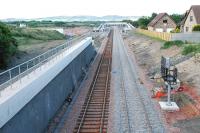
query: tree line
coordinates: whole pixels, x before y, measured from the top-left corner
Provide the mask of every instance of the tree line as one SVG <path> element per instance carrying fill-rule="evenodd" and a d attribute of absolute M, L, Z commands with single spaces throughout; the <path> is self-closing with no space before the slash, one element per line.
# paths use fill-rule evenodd
<path fill-rule="evenodd" d="M 85 26 L 92 27 L 100 25 L 103 22 L 99 21 L 82 21 L 84 22 L 78 21 L 69 22 L 59 21 L 55 21 L 47 20 L 37 21 L 34 20 L 30 21 L 17 21 L 7 22 L 7 24 L 12 25 L 18 26 L 22 23 L 25 24 L 29 27 L 34 27 L 32 28 L 39 27 L 64 27 L 68 28 L 68 27 L 72 28 L 74 27 Z"/>
<path fill-rule="evenodd" d="M 125 22 L 129 23 L 134 26 L 134 27 L 143 29 L 147 29 L 147 25 L 159 14 L 156 13 L 152 13 L 152 15 L 150 16 L 143 16 L 139 18 L 139 19 L 135 21 L 129 20 L 123 20 L 123 22 Z M 180 24 L 183 19 L 184 19 L 184 15 L 182 14 L 173 14 L 169 16 L 174 20 L 178 27 L 176 28 L 180 28 Z"/>
<path fill-rule="evenodd" d="M 0 68 L 5 68 L 8 62 L 10 57 L 15 54 L 15 53 L 17 49 L 17 43 L 15 39 L 14 39 L 8 26 L 5 24 L 1 22 L 0 23 Z"/>

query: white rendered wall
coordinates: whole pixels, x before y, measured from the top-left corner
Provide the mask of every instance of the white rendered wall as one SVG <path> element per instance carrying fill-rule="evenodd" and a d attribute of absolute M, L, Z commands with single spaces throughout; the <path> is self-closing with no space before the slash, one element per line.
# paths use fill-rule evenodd
<path fill-rule="evenodd" d="M 1 92 L 0 101 L 0 128 L 5 124 L 23 108 L 26 104 L 44 88 L 50 81 L 54 79 L 54 77 L 58 75 L 67 65 L 71 63 L 71 61 L 77 57 L 84 49 L 92 43 L 92 39 L 93 38 L 89 37 L 79 43 L 64 52 L 56 57 L 55 59 L 43 65 L 42 67 L 37 69 L 29 74 L 29 76 L 26 76 L 22 78 L 22 83 L 18 82 L 16 82 L 12 85 L 12 89 L 10 86 Z"/>
<path fill-rule="evenodd" d="M 173 30 L 175 29 L 173 28 L 167 28 L 167 32 L 169 33 Z"/>
<path fill-rule="evenodd" d="M 158 32 L 163 32 L 163 29 L 161 28 L 156 28 L 155 31 Z"/>

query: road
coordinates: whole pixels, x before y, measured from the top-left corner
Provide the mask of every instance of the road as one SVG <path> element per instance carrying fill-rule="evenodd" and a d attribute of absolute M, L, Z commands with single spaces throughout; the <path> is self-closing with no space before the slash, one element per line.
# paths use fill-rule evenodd
<path fill-rule="evenodd" d="M 123 133 L 127 132 L 128 133 L 143 132 L 147 133 L 150 132 L 157 133 L 161 133 L 165 132 L 165 129 L 153 102 L 146 88 L 140 83 L 139 78 L 137 71 L 136 64 L 132 61 L 130 56 L 129 56 L 122 37 L 118 29 L 115 28 L 114 32 L 113 43 L 113 57 L 112 72 L 111 87 L 111 91 L 113 99 L 111 102 L 112 109 L 110 113 L 112 119 L 110 123 L 109 127 L 114 127 L 108 132 L 119 133 Z"/>

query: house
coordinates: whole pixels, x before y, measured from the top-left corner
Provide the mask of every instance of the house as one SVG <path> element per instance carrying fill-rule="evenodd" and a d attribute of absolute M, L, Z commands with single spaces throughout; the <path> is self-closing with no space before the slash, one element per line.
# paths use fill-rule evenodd
<path fill-rule="evenodd" d="M 200 24 L 200 5 L 193 5 L 189 10 L 184 20 L 183 25 L 183 32 L 192 32 L 193 27 L 198 24 Z"/>
<path fill-rule="evenodd" d="M 185 13 L 183 18 L 181 22 L 180 23 L 180 32 L 184 32 L 184 24 L 186 19 L 189 12 L 189 11 L 188 9 Z"/>
<path fill-rule="evenodd" d="M 148 25 L 148 30 L 152 31 L 161 32 L 169 32 L 175 29 L 177 25 L 176 24 L 172 18 L 166 13 L 161 13 L 157 15 Z"/>
<path fill-rule="evenodd" d="M 26 24 L 22 23 L 20 23 L 19 26 L 21 28 L 26 28 L 28 26 Z"/>

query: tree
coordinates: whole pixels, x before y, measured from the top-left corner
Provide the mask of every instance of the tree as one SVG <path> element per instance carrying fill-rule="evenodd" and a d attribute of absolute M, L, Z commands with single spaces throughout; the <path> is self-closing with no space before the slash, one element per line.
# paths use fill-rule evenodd
<path fill-rule="evenodd" d="M 157 16 L 157 13 L 152 13 L 152 14 L 150 17 L 146 17 L 144 16 L 138 19 L 138 23 L 139 27 L 143 29 L 147 29 L 147 25 Z"/>
<path fill-rule="evenodd" d="M 174 20 L 176 24 L 180 24 L 183 19 L 184 19 L 184 15 L 177 14 L 173 14 L 169 16 Z"/>
<path fill-rule="evenodd" d="M 150 17 L 144 17 L 144 16 L 138 19 L 138 21 L 139 27 L 143 29 L 146 29 L 148 24 L 150 23 Z"/>
<path fill-rule="evenodd" d="M 151 18 L 150 16 L 150 21 L 151 21 L 159 14 L 155 13 L 152 13 Z"/>
<path fill-rule="evenodd" d="M 126 20 L 121 21 L 124 22 L 132 24 L 131 25 L 137 28 L 139 26 L 138 21 Z"/>
<path fill-rule="evenodd" d="M 11 33 L 9 29 L 6 24 L 5 24 L 1 22 L 0 23 L 0 68 L 2 68 L 6 67 L 7 64 L 11 56 L 16 52 L 17 48 L 17 44 L 15 39 L 13 38 Z"/>
<path fill-rule="evenodd" d="M 66 24 L 64 23 L 66 22 L 58 21 L 53 22 L 55 23 L 55 26 L 62 27 Z"/>

